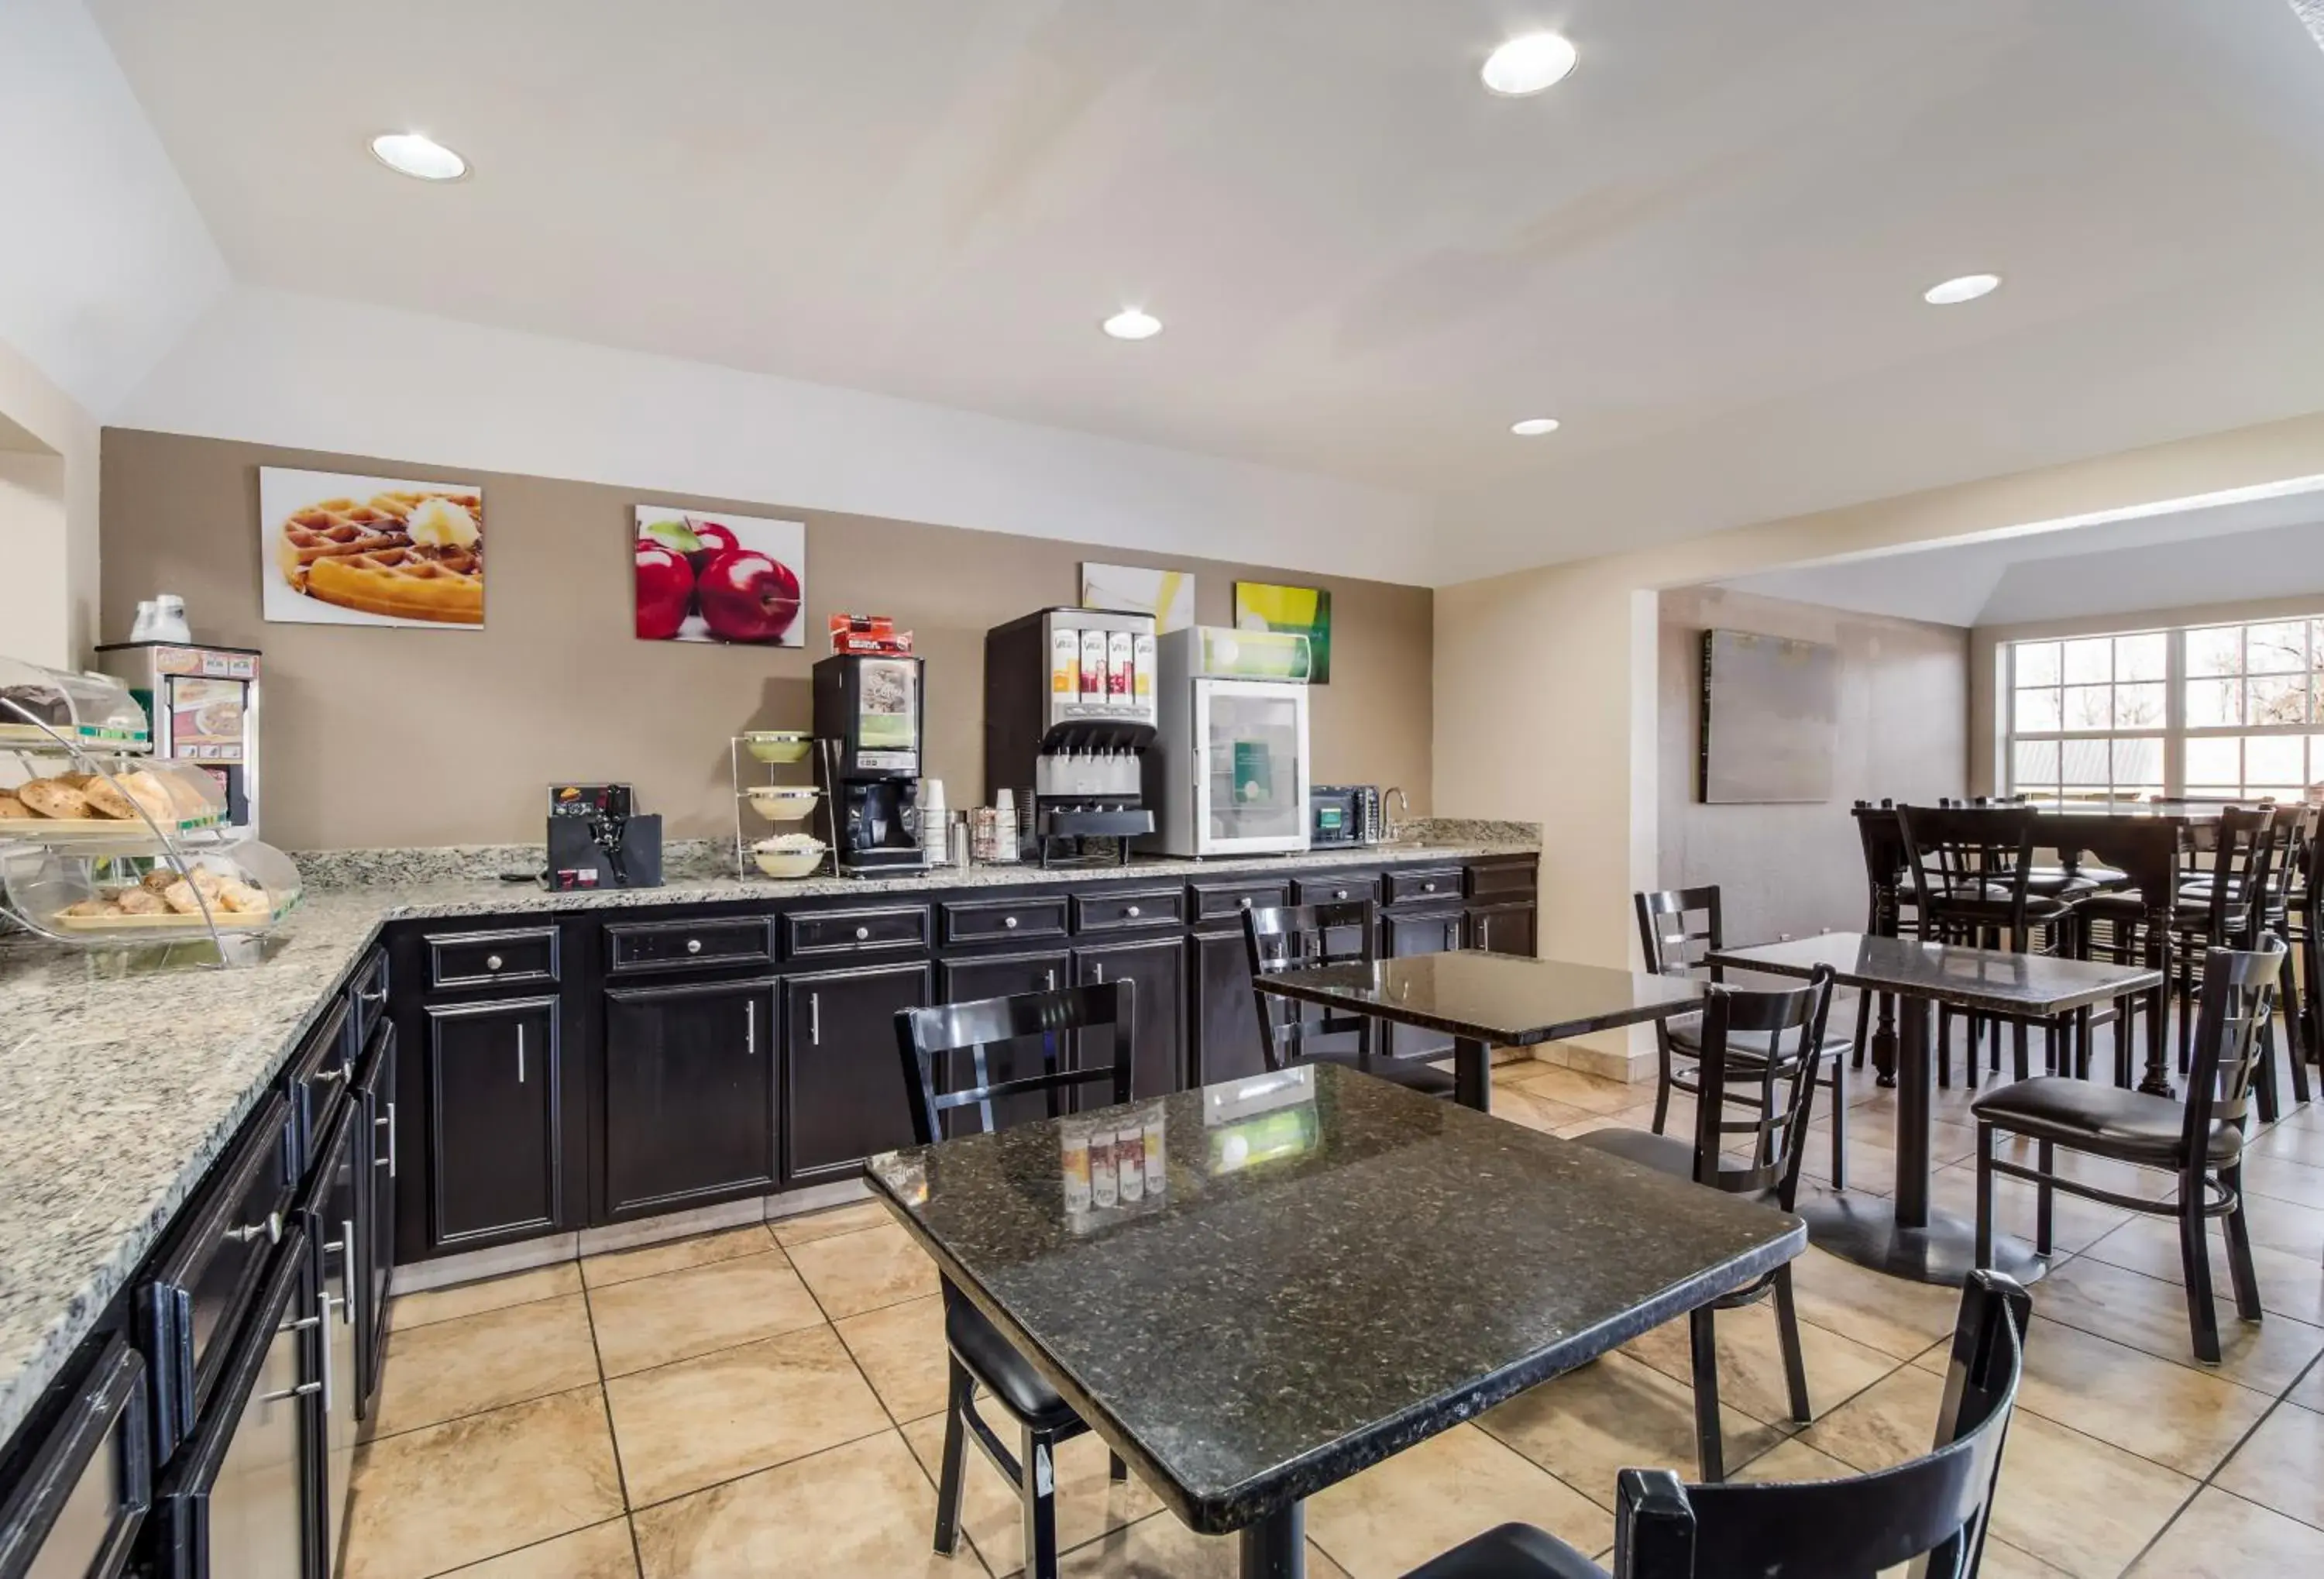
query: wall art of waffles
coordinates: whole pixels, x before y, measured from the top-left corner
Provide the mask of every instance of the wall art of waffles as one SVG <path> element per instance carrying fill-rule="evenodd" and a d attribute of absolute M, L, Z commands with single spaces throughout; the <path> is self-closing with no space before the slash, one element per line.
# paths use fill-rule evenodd
<path fill-rule="evenodd" d="M 268 622 L 480 629 L 484 623 L 485 546 L 483 492 L 477 485 L 265 467 L 260 469 L 260 530 L 263 616 Z"/>

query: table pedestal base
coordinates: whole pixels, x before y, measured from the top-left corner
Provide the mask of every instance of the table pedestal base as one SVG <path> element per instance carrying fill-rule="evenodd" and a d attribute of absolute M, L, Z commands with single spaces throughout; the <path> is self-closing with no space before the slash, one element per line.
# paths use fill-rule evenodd
<path fill-rule="evenodd" d="M 1240 1579 L 1303 1579 L 1306 1572 L 1304 1526 L 1304 1502 L 1295 1501 L 1240 1531 Z"/>
<path fill-rule="evenodd" d="M 1845 1260 L 1886 1274 L 1958 1289 L 1976 1263 L 1974 1224 L 1932 1209 L 1925 1227 L 1901 1226 L 1891 1201 L 1868 1195 L 1818 1192 L 1812 1197 L 1803 1191 L 1794 1210 L 1806 1222 L 1811 1243 Z M 1998 1233 L 1995 1235 L 1993 1267 L 2027 1285 L 2045 1274 L 2048 1263 L 2024 1242 Z"/>

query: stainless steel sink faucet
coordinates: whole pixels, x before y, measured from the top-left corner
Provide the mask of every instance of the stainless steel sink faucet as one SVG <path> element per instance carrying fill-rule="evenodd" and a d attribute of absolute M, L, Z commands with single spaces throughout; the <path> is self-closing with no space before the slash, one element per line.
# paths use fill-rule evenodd
<path fill-rule="evenodd" d="M 1409 818 L 1409 799 L 1400 787 L 1392 786 L 1382 792 L 1383 806 L 1391 797 L 1403 813 L 1402 820 L 1394 816 L 1388 817 L 1386 833 L 1387 842 L 1392 844 L 1402 842 Z"/>

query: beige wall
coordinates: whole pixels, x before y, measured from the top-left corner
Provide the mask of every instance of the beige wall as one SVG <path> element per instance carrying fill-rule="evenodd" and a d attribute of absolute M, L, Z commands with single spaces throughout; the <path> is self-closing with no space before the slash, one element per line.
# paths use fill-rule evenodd
<path fill-rule="evenodd" d="M 1662 887 L 1720 885 L 1728 937 L 1737 943 L 1859 928 L 1865 916 L 1866 891 L 1857 832 L 1844 811 L 1855 799 L 1887 797 L 1923 803 L 1965 791 L 1968 757 L 1969 633 L 1961 628 L 1859 614 L 1706 586 L 1662 593 L 1657 663 L 1659 876 Z M 1833 793 L 1827 801 L 1810 804 L 1705 805 L 1699 799 L 1700 638 L 1709 627 L 1738 630 L 1831 645 L 1840 653 Z"/>
<path fill-rule="evenodd" d="M 672 836 L 731 828 L 726 739 L 742 727 L 807 727 L 812 648 L 791 651 L 638 642 L 632 634 L 631 551 L 636 503 L 659 503 L 805 519 L 808 530 L 807 621 L 814 643 L 832 611 L 885 612 L 914 630 L 928 663 L 929 758 L 955 808 L 982 799 L 982 647 L 988 627 L 1037 608 L 1076 602 L 1083 549 L 1069 543 L 718 499 L 122 429 L 105 432 L 105 632 L 125 633 L 137 598 L 165 589 L 184 595 L 197 637 L 265 650 L 265 837 L 290 849 L 538 839 L 546 784 L 560 777 L 631 780 Z M 480 482 L 486 488 L 493 572 L 486 628 L 477 633 L 265 623 L 260 619 L 257 470 L 263 465 Z M 1334 599 L 1333 682 L 1314 693 L 1313 725 L 1318 780 L 1405 784 L 1418 811 L 1429 804 L 1433 595 L 1426 589 L 1267 571 L 1261 577 L 1330 586 Z M 1226 623 L 1234 578 L 1257 568 L 1107 549 L 1089 558 L 1192 569 L 1198 577 L 1198 619 Z"/>
<path fill-rule="evenodd" d="M 98 586 L 99 429 L 82 409 L 10 346 L 0 343 L 0 654 L 60 668 L 84 665 L 94 636 Z"/>

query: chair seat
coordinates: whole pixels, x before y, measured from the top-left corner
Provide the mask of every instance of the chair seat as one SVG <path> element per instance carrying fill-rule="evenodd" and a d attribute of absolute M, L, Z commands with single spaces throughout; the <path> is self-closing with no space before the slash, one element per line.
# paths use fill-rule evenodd
<path fill-rule="evenodd" d="M 1065 1400 L 964 1297 L 946 1292 L 945 1327 L 947 1344 L 980 1381 L 1013 1414 L 1036 1428 L 1050 1428 L 1075 1423 L 1079 1418 Z"/>
<path fill-rule="evenodd" d="M 2038 1076 L 1992 1090 L 1972 1101 L 1971 1111 L 1980 1120 L 2035 1140 L 2048 1140 L 2125 1160 L 2164 1167 L 2181 1166 L 2185 1111 L 2177 1101 L 2067 1076 Z M 2244 1138 L 2237 1126 L 2223 1121 L 2213 1123 L 2207 1160 L 2217 1166 L 2231 1163 L 2240 1155 Z"/>
<path fill-rule="evenodd" d="M 1489 1530 L 1442 1554 L 1406 1575 L 1406 1579 L 1609 1579 L 1607 1573 L 1580 1551 L 1536 1527 L 1511 1522 Z"/>
<path fill-rule="evenodd" d="M 1628 1128 L 1609 1127 L 1572 1137 L 1574 1142 L 1679 1178 L 1693 1179 L 1694 1150 L 1692 1139 Z M 1774 1201 L 1775 1191 L 1754 1193 L 1734 1192 L 1738 1199 Z"/>
<path fill-rule="evenodd" d="M 1736 1030 L 1729 1033 L 1728 1043 L 1730 1073 L 1757 1073 L 1766 1069 L 1770 1058 L 1770 1045 L 1777 1039 L 1776 1032 Z M 1701 1015 L 1693 1014 L 1666 1022 L 1672 1046 L 1691 1057 L 1700 1057 L 1702 1047 Z M 1821 1049 L 1827 1054 L 1853 1048 L 1853 1036 L 1828 1031 Z M 1779 1069 L 1788 1069 L 1796 1060 L 1793 1050 L 1799 1043 L 1796 1031 L 1783 1035 L 1783 1055 L 1778 1064 Z"/>

